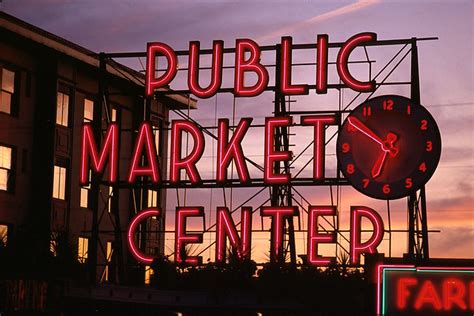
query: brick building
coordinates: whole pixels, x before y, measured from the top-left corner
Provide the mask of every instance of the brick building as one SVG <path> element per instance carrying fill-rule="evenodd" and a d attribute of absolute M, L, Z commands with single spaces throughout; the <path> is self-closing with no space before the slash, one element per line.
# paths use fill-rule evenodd
<path fill-rule="evenodd" d="M 79 175 L 81 148 L 81 127 L 84 122 L 92 123 L 98 140 L 110 122 L 119 123 L 120 131 L 119 178 L 124 179 L 132 152 L 136 130 L 140 122 L 147 120 L 152 122 L 157 150 L 162 171 L 166 170 L 167 127 L 170 108 L 195 107 L 195 101 L 181 95 L 169 95 L 156 100 L 144 99 L 144 75 L 112 60 L 106 60 L 98 54 L 4 13 L 0 12 L 0 227 L 1 247 L 14 247 L 16 238 L 24 232 L 31 238 L 31 251 L 38 254 L 49 253 L 53 256 L 57 255 L 58 242 L 65 236 L 77 256 L 76 260 L 84 267 L 86 279 L 92 283 L 106 282 L 122 284 L 131 283 L 129 270 L 136 266 L 136 261 L 127 253 L 125 233 L 129 220 L 137 211 L 150 206 L 165 206 L 165 190 L 123 189 L 106 185 L 99 178 L 94 176 L 89 186 L 80 186 Z M 158 233 L 165 221 L 149 220 L 147 232 L 142 234 L 138 244 L 150 253 L 163 251 L 164 240 Z M 142 282 L 146 281 L 148 272 L 142 269 L 139 278 Z"/>

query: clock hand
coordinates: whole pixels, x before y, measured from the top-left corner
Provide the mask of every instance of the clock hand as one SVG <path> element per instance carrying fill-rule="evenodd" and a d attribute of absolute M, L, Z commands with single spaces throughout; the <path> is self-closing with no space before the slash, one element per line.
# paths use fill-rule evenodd
<path fill-rule="evenodd" d="M 379 144 L 384 148 L 384 142 L 371 130 L 361 122 L 361 121 L 354 117 L 348 117 L 348 122 L 355 128 L 373 140 Z"/>
<path fill-rule="evenodd" d="M 383 165 L 387 156 L 388 151 L 383 151 L 382 155 L 380 156 L 379 157 L 373 167 L 371 173 L 372 177 L 375 178 L 379 176 L 382 170 Z"/>
<path fill-rule="evenodd" d="M 397 141 L 398 137 L 397 135 L 391 132 L 390 131 L 388 135 L 387 135 L 382 148 L 385 152 L 389 152 L 389 154 L 393 157 L 397 156 L 397 155 L 399 151 L 399 147 L 395 147 L 394 144 Z"/>

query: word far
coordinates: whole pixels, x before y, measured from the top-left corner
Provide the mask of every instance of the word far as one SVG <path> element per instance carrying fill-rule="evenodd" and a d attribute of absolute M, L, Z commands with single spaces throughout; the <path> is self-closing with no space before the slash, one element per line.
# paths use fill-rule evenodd
<path fill-rule="evenodd" d="M 225 262 L 227 239 L 233 251 L 241 261 L 251 259 L 252 207 L 241 207 L 240 236 L 237 231 L 237 227 L 228 208 L 224 207 L 217 207 L 216 215 L 215 258 L 216 262 Z M 370 208 L 362 206 L 351 206 L 350 249 L 351 263 L 355 265 L 359 264 L 361 255 L 365 253 L 375 253 L 383 237 L 384 231 L 384 224 L 382 219 L 376 211 Z M 191 265 L 197 265 L 202 263 L 202 257 L 186 255 L 185 247 L 189 244 L 199 244 L 203 242 L 203 233 L 193 232 L 187 232 L 186 225 L 188 218 L 204 218 L 204 207 L 189 206 L 187 207 L 177 207 L 175 214 L 175 236 L 174 259 L 176 263 L 185 263 Z M 309 206 L 308 215 L 307 252 L 307 264 L 318 266 L 327 266 L 336 260 L 334 257 L 325 257 L 318 255 L 318 245 L 324 243 L 336 243 L 336 232 L 321 232 L 318 228 L 318 218 L 324 216 L 337 216 L 335 206 Z M 298 207 L 270 207 L 261 207 L 260 216 L 271 218 L 271 249 L 270 258 L 272 262 L 283 262 L 283 238 L 285 221 L 298 214 Z M 128 244 L 131 252 L 138 261 L 149 265 L 155 258 L 143 252 L 137 245 L 135 236 L 139 225 L 151 216 L 160 219 L 162 212 L 160 208 L 149 208 L 140 212 L 133 217 L 128 228 Z M 363 241 L 361 236 L 362 228 L 362 220 L 370 222 L 373 228 L 371 237 Z"/>
<path fill-rule="evenodd" d="M 261 49 L 258 44 L 250 39 L 237 39 L 235 44 L 234 79 L 233 94 L 238 97 L 250 97 L 259 95 L 268 87 L 269 77 L 268 71 L 260 61 Z M 188 55 L 188 70 L 187 83 L 190 91 L 196 96 L 202 98 L 209 98 L 216 94 L 221 87 L 222 81 L 224 50 L 224 42 L 216 39 L 213 43 L 212 54 L 212 65 L 209 83 L 206 87 L 202 87 L 199 82 L 200 41 L 190 41 Z M 156 89 L 167 87 L 174 79 L 178 70 L 178 61 L 176 52 L 167 44 L 159 42 L 153 42 L 147 44 L 146 78 L 146 95 L 151 97 Z M 358 92 L 371 92 L 375 90 L 376 81 L 360 81 L 351 74 L 348 67 L 350 55 L 356 47 L 375 42 L 378 36 L 374 33 L 366 32 L 355 35 L 342 44 L 337 56 L 336 66 L 339 77 L 346 86 Z M 309 84 L 293 84 L 291 76 L 292 68 L 292 37 L 282 37 L 280 47 L 279 57 L 276 63 L 279 70 L 276 86 L 280 93 L 284 95 L 304 95 L 309 93 Z M 327 93 L 328 83 L 328 47 L 332 45 L 328 44 L 328 35 L 317 35 L 316 54 L 316 71 L 315 78 L 316 93 L 321 94 Z M 164 56 L 167 61 L 166 70 L 157 78 L 157 56 Z M 246 77 L 250 74 L 258 79 L 253 85 L 246 85 Z"/>
<path fill-rule="evenodd" d="M 204 151 L 205 144 L 203 132 L 195 123 L 185 120 L 173 120 L 171 130 L 171 151 L 169 177 L 170 183 L 177 184 L 181 182 L 181 171 L 184 170 L 192 184 L 199 185 L 202 181 L 196 165 L 200 159 Z M 108 128 L 99 151 L 91 125 L 85 124 L 82 130 L 82 153 L 80 181 L 82 185 L 87 185 L 89 181 L 89 168 L 100 174 L 106 170 L 106 162 L 109 161 L 108 176 L 108 182 L 113 183 L 117 182 L 119 143 L 119 128 L 117 124 L 111 123 Z M 252 122 L 252 118 L 242 118 L 229 140 L 229 119 L 218 119 L 218 134 L 216 175 L 216 182 L 223 184 L 228 180 L 228 168 L 233 160 L 235 164 L 240 183 L 250 183 L 251 179 L 242 146 L 242 142 Z M 138 131 L 128 173 L 128 183 L 134 183 L 138 177 L 147 177 L 152 183 L 157 184 L 162 181 L 152 131 L 152 125 L 148 122 L 142 122 Z M 291 180 L 291 173 L 276 173 L 273 166 L 279 162 L 292 160 L 292 152 L 278 150 L 274 148 L 276 128 L 290 127 L 294 122 L 291 116 L 283 117 L 267 117 L 265 121 L 264 170 L 264 183 L 269 184 L 288 184 Z M 315 181 L 324 180 L 325 152 L 325 135 L 324 131 L 326 126 L 337 124 L 337 119 L 335 115 L 316 115 L 301 117 L 301 124 L 314 129 L 314 144 L 313 177 Z M 186 155 L 182 155 L 182 142 L 188 138 L 193 141 L 193 149 Z"/>

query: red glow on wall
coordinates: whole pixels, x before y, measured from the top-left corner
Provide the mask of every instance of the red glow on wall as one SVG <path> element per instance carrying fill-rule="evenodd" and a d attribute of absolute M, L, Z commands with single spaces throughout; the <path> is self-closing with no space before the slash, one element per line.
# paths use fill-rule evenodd
<path fill-rule="evenodd" d="M 163 43 L 157 42 L 153 43 L 148 43 L 147 48 L 146 71 L 146 95 L 151 96 L 156 88 L 160 88 L 166 86 L 173 80 L 176 75 L 177 71 L 177 58 L 175 53 L 171 47 Z M 166 57 L 168 65 L 167 70 L 158 78 L 155 77 L 157 67 L 156 62 L 156 56 L 160 54 Z"/>
<path fill-rule="evenodd" d="M 281 58 L 280 65 L 281 63 L 280 80 L 280 93 L 287 95 L 303 95 L 308 94 L 308 86 L 303 84 L 297 85 L 291 84 L 292 72 L 292 37 L 282 37 L 281 44 Z"/>
<path fill-rule="evenodd" d="M 371 92 L 375 90 L 375 81 L 363 82 L 356 79 L 352 76 L 349 70 L 348 65 L 349 56 L 356 47 L 362 44 L 371 42 L 376 41 L 377 35 L 374 33 L 365 32 L 367 33 L 360 33 L 355 35 L 346 41 L 339 51 L 337 58 L 337 69 L 339 76 L 344 83 L 350 88 L 356 91 L 363 92 Z"/>
<path fill-rule="evenodd" d="M 290 151 L 281 151 L 275 150 L 275 129 L 279 127 L 289 127 L 292 123 L 292 116 L 286 116 L 284 117 L 277 117 L 273 118 L 267 117 L 265 120 L 265 139 L 264 170 L 264 182 L 267 184 L 286 184 L 290 181 L 291 175 L 290 173 L 276 174 L 274 170 L 274 163 L 281 161 L 287 161 L 291 160 L 292 155 Z"/>
<path fill-rule="evenodd" d="M 318 233 L 318 216 L 336 216 L 336 207 L 332 206 L 310 206 L 308 213 L 308 247 L 307 260 L 309 264 L 317 266 L 325 266 L 329 264 L 335 260 L 334 256 L 330 258 L 326 257 L 318 256 L 318 244 L 323 243 L 334 243 L 336 239 L 335 237 L 335 233 Z"/>
<path fill-rule="evenodd" d="M 136 260 L 145 264 L 151 264 L 154 259 L 153 257 L 145 254 L 137 247 L 135 240 L 135 233 L 137 229 L 141 222 L 147 218 L 152 217 L 160 217 L 161 213 L 161 210 L 157 208 L 150 208 L 142 211 L 136 214 L 132 219 L 129 225 L 127 235 L 127 239 L 129 248 L 132 254 Z"/>
<path fill-rule="evenodd" d="M 190 179 L 191 183 L 196 184 L 200 182 L 201 180 L 199 173 L 196 167 L 196 164 L 202 156 L 204 149 L 204 137 L 202 132 L 197 125 L 192 122 L 185 120 L 174 120 L 172 123 L 172 127 L 170 167 L 170 182 L 175 183 L 180 182 L 180 170 L 184 169 Z M 183 131 L 187 132 L 193 138 L 194 146 L 190 153 L 185 158 L 181 157 L 182 145 L 182 133 Z"/>
<path fill-rule="evenodd" d="M 278 261 L 282 261 L 283 249 L 283 233 L 284 223 L 285 219 L 293 216 L 298 214 L 298 207 L 283 207 L 262 207 L 261 212 L 261 216 L 266 216 L 271 217 L 272 227 L 271 225 L 272 237 L 271 256 L 271 261 L 275 262 Z"/>
<path fill-rule="evenodd" d="M 260 49 L 257 43 L 249 39 L 236 39 L 235 66 L 234 95 L 238 97 L 247 97 L 256 96 L 263 92 L 268 83 L 269 77 L 268 72 L 264 66 L 260 62 Z M 244 76 L 246 72 L 254 72 L 258 78 L 256 83 L 250 87 L 245 86 L 245 80 Z M 249 51 L 250 55 L 248 60 L 245 59 L 245 53 Z"/>
<path fill-rule="evenodd" d="M 362 206 L 351 206 L 351 223 L 350 232 L 351 230 L 350 246 L 351 260 L 352 264 L 359 264 L 360 260 L 360 255 L 363 253 L 374 253 L 377 251 L 377 247 L 383 239 L 384 229 L 383 221 L 379 214 L 374 210 L 370 208 Z M 366 242 L 362 242 L 361 237 L 361 229 L 362 231 L 361 222 L 363 217 L 369 220 L 373 227 L 373 234 Z"/>
<path fill-rule="evenodd" d="M 213 42 L 212 66 L 211 77 L 211 81 L 207 88 L 201 88 L 199 84 L 199 58 L 200 42 L 196 41 L 190 42 L 189 51 L 189 60 L 188 83 L 190 91 L 196 96 L 202 98 L 209 98 L 216 94 L 218 90 L 221 86 L 222 80 L 223 52 L 224 41 L 217 40 Z"/>
<path fill-rule="evenodd" d="M 317 36 L 317 54 L 316 77 L 316 94 L 327 94 L 327 76 L 328 62 L 328 35 L 322 34 Z"/>
<path fill-rule="evenodd" d="M 217 207 L 216 224 L 216 262 L 224 262 L 226 255 L 226 236 L 229 237 L 230 243 L 239 260 L 250 259 L 251 247 L 252 210 L 252 207 L 243 207 L 241 210 L 241 237 L 238 236 L 237 230 L 228 208 L 224 207 Z"/>
<path fill-rule="evenodd" d="M 202 263 L 202 256 L 191 256 L 188 252 L 187 254 L 186 245 L 192 243 L 202 243 L 203 237 L 202 233 L 195 233 L 191 234 L 186 232 L 186 219 L 190 217 L 204 217 L 204 207 L 177 207 L 175 221 L 176 225 L 175 236 L 175 262 L 180 263 L 185 263 L 191 265 L 197 265 Z"/>
<path fill-rule="evenodd" d="M 107 157 L 109 158 L 109 174 L 108 181 L 112 183 L 116 182 L 117 176 L 118 145 L 118 134 L 119 132 L 117 124 L 112 123 L 108 127 L 100 154 L 98 152 L 97 145 L 94 136 L 92 128 L 90 124 L 84 124 L 82 131 L 82 141 L 81 164 L 80 183 L 85 186 L 89 181 L 89 158 L 92 158 L 92 170 L 97 173 L 103 172 L 104 170 Z"/>
<path fill-rule="evenodd" d="M 154 144 L 152 128 L 149 122 L 143 122 L 140 126 L 132 158 L 128 176 L 128 182 L 133 183 L 137 176 L 149 176 L 154 183 L 158 183 L 160 180 L 157 162 L 155 143 Z M 148 166 L 142 166 L 140 161 L 143 155 L 145 149 L 145 155 L 147 158 Z"/>
<path fill-rule="evenodd" d="M 301 119 L 301 125 L 314 125 L 314 136 L 313 153 L 314 157 L 313 162 L 313 180 L 319 180 L 324 179 L 325 153 L 325 126 L 337 123 L 335 115 L 321 115 L 317 116 L 303 116 Z"/>
<path fill-rule="evenodd" d="M 245 183 L 250 181 L 249 171 L 248 170 L 242 148 L 242 141 L 252 121 L 252 118 L 242 118 L 239 123 L 232 136 L 230 141 L 228 141 L 229 121 L 228 119 L 219 119 L 218 126 L 218 140 L 217 161 L 216 178 L 217 182 L 223 183 L 227 181 L 227 169 L 232 160 L 234 160 L 237 172 L 241 183 Z"/>

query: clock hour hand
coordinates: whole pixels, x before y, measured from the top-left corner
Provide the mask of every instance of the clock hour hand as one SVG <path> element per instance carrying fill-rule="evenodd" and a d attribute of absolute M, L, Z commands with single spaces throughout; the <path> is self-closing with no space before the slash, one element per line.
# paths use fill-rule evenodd
<path fill-rule="evenodd" d="M 383 165 L 387 156 L 388 151 L 383 151 L 382 153 L 377 160 L 373 167 L 371 172 L 372 178 L 374 178 L 378 177 L 381 173 Z"/>
<path fill-rule="evenodd" d="M 350 125 L 351 125 L 358 130 L 379 144 L 384 148 L 384 144 L 382 140 L 371 130 L 359 120 L 357 118 L 353 117 L 348 117 L 348 121 Z"/>

